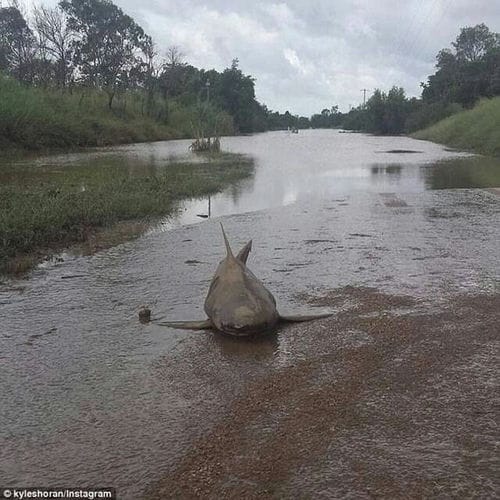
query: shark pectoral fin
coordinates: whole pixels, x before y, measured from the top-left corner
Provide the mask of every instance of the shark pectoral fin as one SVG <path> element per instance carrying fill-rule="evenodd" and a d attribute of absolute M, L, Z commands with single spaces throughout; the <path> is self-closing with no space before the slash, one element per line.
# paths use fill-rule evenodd
<path fill-rule="evenodd" d="M 318 319 L 325 318 L 329 317 L 333 315 L 333 313 L 321 313 L 323 314 L 309 315 L 280 315 L 280 320 L 286 322 L 303 322 L 310 321 Z"/>
<path fill-rule="evenodd" d="M 167 322 L 163 322 L 155 323 L 161 326 L 165 326 L 178 329 L 199 330 L 204 330 L 213 328 L 213 324 L 211 320 L 207 319 L 202 321 L 181 321 Z"/>
<path fill-rule="evenodd" d="M 246 264 L 249 254 L 252 248 L 252 240 L 250 240 L 240 251 L 237 255 L 236 258 L 238 260 L 245 264 Z"/>

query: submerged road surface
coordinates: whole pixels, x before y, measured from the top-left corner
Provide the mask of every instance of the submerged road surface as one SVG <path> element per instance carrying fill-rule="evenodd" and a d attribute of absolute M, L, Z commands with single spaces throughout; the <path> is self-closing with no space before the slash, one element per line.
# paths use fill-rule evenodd
<path fill-rule="evenodd" d="M 0 408 L 0 483 L 11 486 L 116 486 L 119 498 L 351 498 L 494 497 L 498 495 L 498 340 L 500 313 L 500 196 L 484 189 L 498 168 L 497 160 L 470 158 L 428 143 L 402 138 L 380 138 L 313 130 L 294 137 L 277 133 L 225 140 L 227 149 L 255 155 L 256 178 L 210 200 L 215 218 L 189 225 L 206 205 L 206 199 L 186 203 L 180 217 L 137 239 L 89 257 L 74 258 L 38 269 L 30 278 L 0 284 Z M 137 311 L 144 302 L 152 307 L 154 320 L 201 319 L 207 286 L 224 249 L 218 221 L 223 221 L 234 248 L 253 237 L 254 247 L 247 264 L 277 297 L 280 312 L 333 311 L 335 316 L 312 323 L 292 325 L 259 339 L 239 340 L 204 332 L 180 331 L 137 322 Z M 129 162 L 160 162 L 185 148 L 183 142 L 113 149 L 84 160 L 106 162 L 106 155 L 125 155 Z M 387 153 L 407 149 L 421 153 Z"/>

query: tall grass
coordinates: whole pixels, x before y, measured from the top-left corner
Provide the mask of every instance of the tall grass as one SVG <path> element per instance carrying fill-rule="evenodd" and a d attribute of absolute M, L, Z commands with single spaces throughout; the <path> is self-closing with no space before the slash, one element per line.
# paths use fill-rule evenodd
<path fill-rule="evenodd" d="M 130 92 L 116 95 L 112 109 L 109 109 L 107 96 L 104 92 L 94 89 L 63 89 L 28 87 L 0 73 L 0 147 L 32 150 L 94 146 L 102 146 L 114 144 L 192 137 L 192 124 L 196 121 L 198 112 L 195 105 L 185 105 L 171 100 L 167 101 L 157 96 L 149 100 L 142 92 Z M 233 126 L 228 115 L 222 113 L 224 126 L 222 133 L 230 133 Z"/>
<path fill-rule="evenodd" d="M 188 164 L 171 164 L 159 170 L 144 169 L 132 171 L 126 166 L 116 166 L 105 168 L 99 165 L 82 168 L 70 166 L 46 172 L 34 172 L 27 167 L 25 172 L 7 182 L 1 179 L 0 188 L 0 273 L 9 272 L 11 259 L 54 246 L 59 246 L 86 240 L 91 229 L 110 225 L 119 221 L 168 214 L 172 209 L 176 200 L 214 193 L 243 178 L 252 174 L 253 168 L 251 161 L 232 155 L 221 155 L 216 159 L 206 163 Z"/>
<path fill-rule="evenodd" d="M 451 116 L 426 129 L 416 132 L 413 137 L 445 144 L 455 148 L 472 151 L 493 156 L 500 156 L 500 96 L 492 99 L 483 99 L 471 110 L 461 112 Z"/>
<path fill-rule="evenodd" d="M 11 146 L 23 149 L 38 149 L 54 147 L 97 146 L 118 143 L 164 139 L 174 135 L 173 131 L 139 112 L 129 97 L 129 109 L 117 106 L 116 110 L 108 110 L 105 95 L 99 91 L 83 90 L 71 93 L 67 90 L 47 89 L 27 87 L 9 78 L 0 76 L 0 142 L 4 146 Z"/>

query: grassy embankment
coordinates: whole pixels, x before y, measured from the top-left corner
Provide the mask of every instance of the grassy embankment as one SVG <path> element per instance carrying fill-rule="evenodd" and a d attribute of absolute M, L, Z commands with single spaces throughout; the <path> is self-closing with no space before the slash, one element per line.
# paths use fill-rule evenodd
<path fill-rule="evenodd" d="M 472 109 L 455 114 L 441 121 L 430 127 L 412 134 L 414 138 L 427 140 L 444 144 L 451 147 L 492 156 L 500 156 L 500 96 L 492 99 L 483 99 Z"/>
<path fill-rule="evenodd" d="M 203 163 L 188 164 L 184 163 L 170 164 L 158 168 L 148 165 L 126 164 L 121 156 L 106 162 L 102 160 L 97 165 L 37 166 L 25 164 L 13 164 L 10 169 L 4 167 L 0 169 L 0 274 L 8 274 L 26 271 L 48 254 L 48 248 L 59 249 L 70 244 L 88 240 L 98 228 L 109 227 L 120 221 L 171 214 L 177 200 L 200 197 L 217 192 L 239 180 L 252 175 L 253 165 L 250 160 L 234 155 L 223 155 L 205 158 Z"/>
<path fill-rule="evenodd" d="M 177 102 L 156 97 L 150 102 L 144 94 L 129 92 L 117 95 L 114 100 L 112 110 L 108 106 L 108 98 L 105 92 L 94 89 L 58 89 L 27 87 L 12 79 L 0 74 L 0 150 L 44 150 L 58 148 L 73 148 L 192 137 L 192 127 L 199 119 L 199 109 L 192 105 L 182 105 Z M 232 128 L 231 119 L 226 113 L 220 113 L 219 130 L 221 134 L 231 133 Z"/>

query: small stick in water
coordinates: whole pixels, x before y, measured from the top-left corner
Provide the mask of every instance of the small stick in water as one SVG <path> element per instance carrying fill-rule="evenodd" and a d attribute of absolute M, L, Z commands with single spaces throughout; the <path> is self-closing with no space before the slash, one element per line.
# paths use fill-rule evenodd
<path fill-rule="evenodd" d="M 151 318 L 151 311 L 148 307 L 144 306 L 143 305 L 139 311 L 139 321 L 144 324 L 150 322 Z"/>

